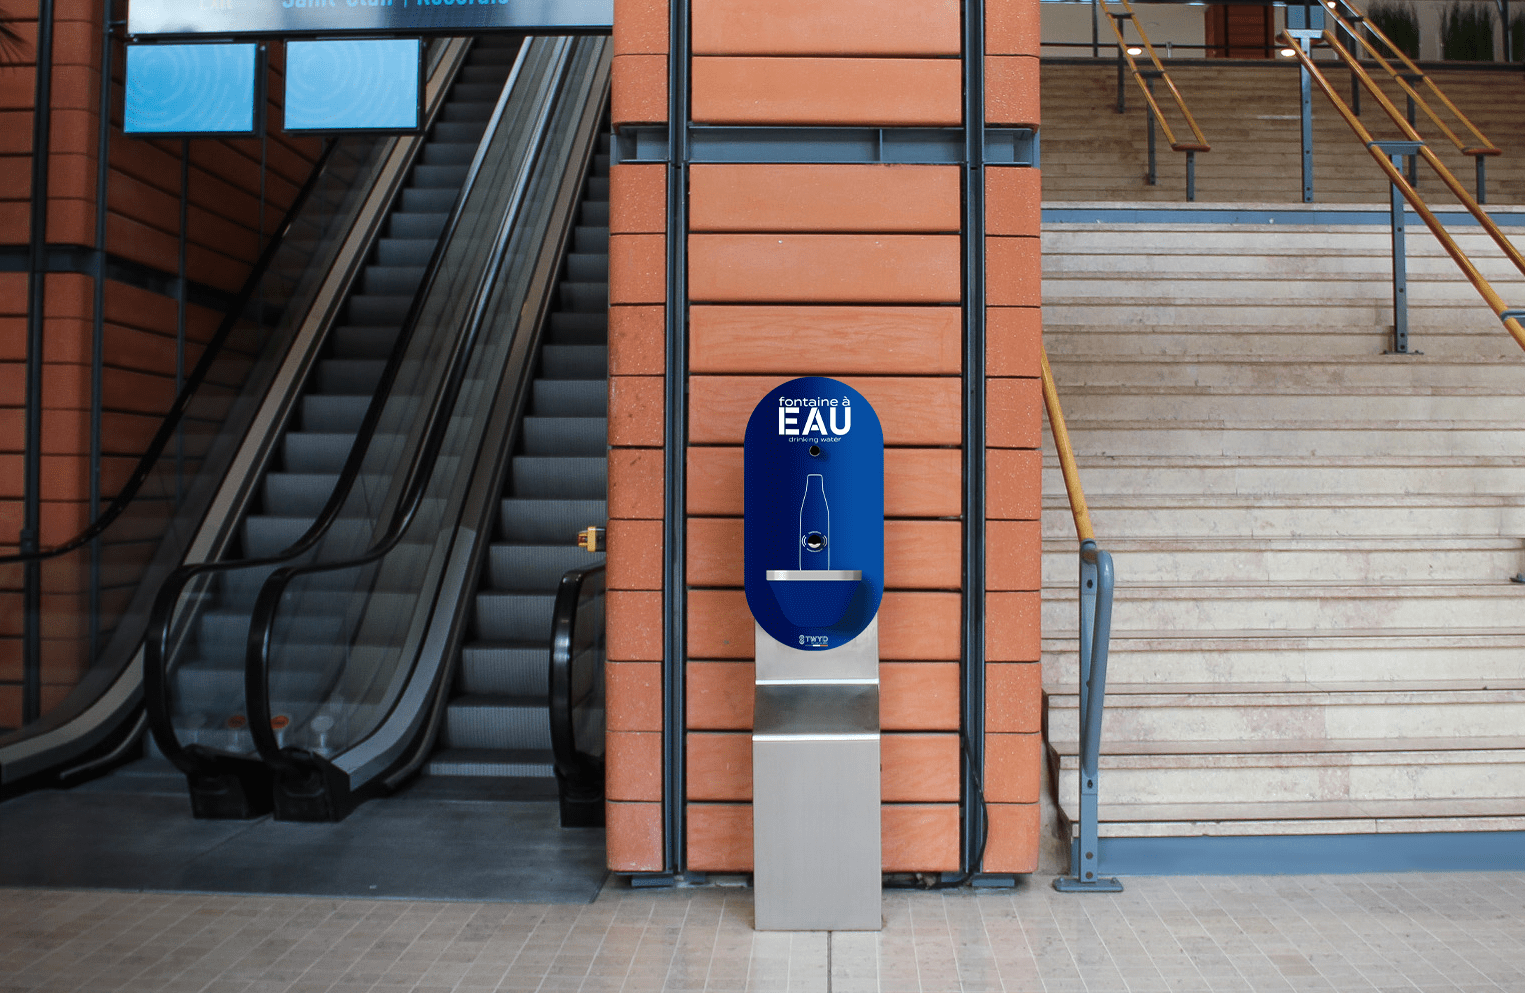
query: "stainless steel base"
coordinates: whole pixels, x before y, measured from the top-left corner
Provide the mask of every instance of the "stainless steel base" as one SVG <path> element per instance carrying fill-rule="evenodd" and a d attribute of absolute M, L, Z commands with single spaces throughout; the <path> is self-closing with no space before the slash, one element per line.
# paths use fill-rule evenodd
<path fill-rule="evenodd" d="M 777 678 L 779 655 L 793 652 L 757 629 L 758 673 L 753 742 L 753 786 L 755 927 L 760 930 L 878 930 L 882 927 L 881 892 L 879 699 L 877 677 L 877 627 L 855 640 L 850 656 L 862 671 L 843 672 L 827 657 L 850 647 L 815 654 L 833 679 Z"/>

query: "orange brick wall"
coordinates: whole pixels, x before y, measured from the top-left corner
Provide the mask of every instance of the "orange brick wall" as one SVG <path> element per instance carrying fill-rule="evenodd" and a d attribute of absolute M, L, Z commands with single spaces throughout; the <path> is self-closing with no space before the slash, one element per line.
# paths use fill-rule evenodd
<path fill-rule="evenodd" d="M 94 298 L 93 280 L 85 275 L 54 273 L 46 277 L 41 537 L 44 547 L 65 541 L 88 523 Z M 108 280 L 103 309 L 102 437 L 101 492 L 108 499 L 125 481 L 174 397 L 176 305 L 169 297 Z M 55 245 L 94 247 L 101 49 L 101 3 L 85 0 L 56 0 L 47 241 Z M 229 293 L 237 292 L 260 250 L 261 142 L 199 139 L 190 142 L 186 267 L 189 280 Z M 128 139 L 120 133 L 123 51 L 119 42 L 113 54 L 113 92 L 106 246 L 109 253 L 173 276 L 178 268 L 181 141 Z M 23 40 L 12 65 L 0 69 L 0 245 L 25 246 L 30 238 L 30 181 L 37 26 L 35 0 L 17 0 L 5 9 Z M 0 486 L 0 549 L 15 550 L 22 522 L 27 286 L 26 273 L 0 273 L 0 459 L 8 469 Z M 44 604 L 44 710 L 69 691 L 84 663 L 78 631 L 83 579 L 59 578 L 52 569 Z M 316 139 L 289 139 L 280 133 L 281 55 L 277 45 L 271 57 L 263 230 L 272 231 L 306 177 L 319 148 Z M 0 727 L 20 721 L 20 573 L 0 576 Z M 189 371 L 222 315 L 193 305 L 188 307 L 184 367 Z"/>
<path fill-rule="evenodd" d="M 686 454 L 686 866 L 701 872 L 751 869 L 751 753 L 753 625 L 741 587 L 742 437 L 754 403 L 779 382 L 809 373 L 842 378 L 873 402 L 886 432 L 886 590 L 881 610 L 883 853 L 886 872 L 959 869 L 962 435 L 962 178 L 958 165 L 693 165 L 688 171 L 688 450 Z M 666 164 L 616 164 L 611 179 L 610 464 L 608 824 L 610 866 L 623 872 L 662 869 L 662 511 Z M 1040 690 L 1037 642 L 1039 434 L 1038 177 L 1034 169 L 990 169 L 990 387 L 990 650 L 986 789 L 992 820 L 986 871 L 1030 871 L 1037 866 Z M 692 0 L 692 115 L 697 123 L 759 125 L 958 126 L 962 118 L 960 3 L 954 0 L 909 4 L 880 0 Z M 667 5 L 659 0 L 615 0 L 614 126 L 661 122 L 667 111 Z M 990 19 L 991 123 L 1036 124 L 1037 4 L 993 2 Z"/>

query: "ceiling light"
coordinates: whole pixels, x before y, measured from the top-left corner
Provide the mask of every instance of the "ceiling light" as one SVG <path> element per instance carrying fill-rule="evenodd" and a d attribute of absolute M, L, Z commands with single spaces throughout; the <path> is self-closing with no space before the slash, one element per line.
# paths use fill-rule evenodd
<path fill-rule="evenodd" d="M 1133 56 L 1142 55 L 1142 48 L 1131 46 L 1126 49 L 1128 54 Z"/>
<path fill-rule="evenodd" d="M 1280 56 L 1286 58 L 1291 58 L 1295 56 L 1295 51 L 1291 48 L 1282 48 L 1279 53 Z"/>

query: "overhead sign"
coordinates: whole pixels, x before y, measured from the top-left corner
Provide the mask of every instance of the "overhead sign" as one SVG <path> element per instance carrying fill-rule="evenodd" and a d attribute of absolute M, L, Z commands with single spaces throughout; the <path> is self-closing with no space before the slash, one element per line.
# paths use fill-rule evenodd
<path fill-rule="evenodd" d="M 481 30 L 518 30 L 542 33 L 606 33 L 613 28 L 613 0 L 129 0 L 128 33 L 133 36 L 274 35 L 331 34 L 335 32 L 394 33 L 463 33 Z"/>

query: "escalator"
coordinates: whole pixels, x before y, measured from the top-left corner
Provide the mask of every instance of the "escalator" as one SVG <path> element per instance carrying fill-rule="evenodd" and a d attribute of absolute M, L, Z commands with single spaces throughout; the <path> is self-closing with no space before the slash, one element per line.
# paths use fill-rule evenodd
<path fill-rule="evenodd" d="M 427 775 L 537 780 L 549 784 L 555 771 L 546 703 L 550 691 L 546 655 L 558 587 L 565 573 L 594 566 L 603 559 L 577 547 L 576 536 L 589 525 L 602 526 L 606 518 L 606 437 L 609 136 L 603 134 L 578 209 L 578 220 L 536 362 L 537 372 L 495 522 L 496 534 L 476 591 L 469 639 L 461 648 L 438 748 L 424 767 Z"/>
<path fill-rule="evenodd" d="M 177 569 L 158 591 L 145 645 L 144 681 L 149 727 L 161 753 L 186 775 L 197 816 L 338 820 L 366 798 L 396 789 L 418 772 L 550 780 L 554 759 L 548 657 L 554 592 L 568 566 L 598 566 L 572 544 L 579 529 L 603 522 L 608 139 L 600 138 L 608 81 L 607 40 L 534 38 L 520 46 L 477 42 L 361 277 L 299 399 L 289 402 L 288 429 L 246 473 L 258 480 L 220 557 Z M 586 610 L 578 645 L 582 780 L 597 772 L 595 662 L 602 635 L 589 629 Z M 494 588 L 476 595 L 476 576 L 485 569 Z"/>
<path fill-rule="evenodd" d="M 179 564 L 213 557 L 239 537 L 228 521 L 250 499 L 248 466 L 264 459 L 269 424 L 283 422 L 294 386 L 300 386 L 319 358 L 343 359 L 343 346 L 329 345 L 327 332 L 367 259 L 386 213 L 411 178 L 416 189 L 409 197 L 429 197 L 427 171 L 412 175 L 422 137 L 362 134 L 328 140 L 219 326 L 193 359 L 182 388 L 126 482 L 84 530 L 63 544 L 39 552 L 0 557 L 0 563 L 36 590 L 78 592 L 74 597 L 43 597 L 38 626 L 44 633 L 40 643 L 25 647 L 26 663 L 42 672 L 78 673 L 73 691 L 34 722 L 0 738 L 0 798 L 45 786 L 78 783 L 120 763 L 140 746 L 143 728 L 141 644 L 155 592 Z M 426 60 L 422 113 L 426 126 L 435 123 L 473 42 L 443 37 L 431 43 Z"/>
<path fill-rule="evenodd" d="M 252 491 L 248 508 L 222 559 L 272 561 L 303 539 L 330 500 L 385 373 L 426 270 L 437 249 L 481 139 L 520 47 L 517 39 L 487 37 L 474 43 L 364 266 L 293 409 L 290 423 L 271 447 L 270 465 Z M 244 654 L 248 610 L 273 565 L 223 571 L 205 602 L 192 639 L 182 647 L 176 675 L 173 723 L 179 739 L 229 753 L 248 750 L 250 739 L 244 695 Z M 343 621 L 318 610 L 303 619 L 305 651 L 323 653 L 325 635 Z"/>

